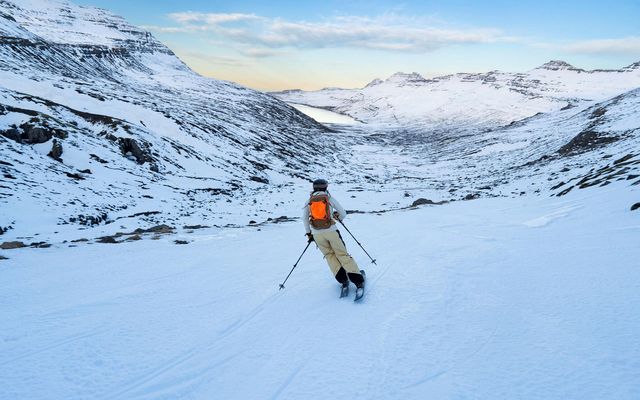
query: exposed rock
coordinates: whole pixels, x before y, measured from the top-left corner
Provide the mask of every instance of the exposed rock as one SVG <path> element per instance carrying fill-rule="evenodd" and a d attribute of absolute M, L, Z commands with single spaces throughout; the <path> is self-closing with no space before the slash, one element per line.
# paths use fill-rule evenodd
<path fill-rule="evenodd" d="M 591 130 L 585 130 L 577 135 L 558 150 L 559 154 L 564 156 L 577 154 L 589 151 L 603 145 L 617 141 L 620 138 L 613 136 L 607 136 L 603 133 L 598 132 Z"/>
<path fill-rule="evenodd" d="M 152 233 L 161 234 L 172 233 L 174 230 L 174 228 L 170 226 L 163 224 L 149 228 L 143 232 L 148 233 Z"/>
<path fill-rule="evenodd" d="M 614 165 L 616 165 L 627 161 L 634 157 L 634 155 L 632 154 L 628 154 L 623 157 L 614 161 Z"/>
<path fill-rule="evenodd" d="M 161 212 L 159 211 L 144 211 L 146 212 L 141 212 L 130 215 L 125 218 L 134 218 L 140 216 L 147 216 L 161 214 Z"/>
<path fill-rule="evenodd" d="M 481 196 L 477 193 L 469 193 L 471 194 L 467 194 L 464 198 L 464 200 L 473 200 L 478 198 Z"/>
<path fill-rule="evenodd" d="M 137 241 L 142 239 L 142 237 L 140 235 L 136 234 L 134 235 L 133 235 L 126 239 L 128 241 Z"/>
<path fill-rule="evenodd" d="M 590 117 L 591 119 L 595 119 L 600 117 L 604 115 L 606 113 L 607 109 L 603 107 L 597 107 L 592 113 Z"/>
<path fill-rule="evenodd" d="M 571 186 L 567 188 L 560 192 L 556 195 L 558 197 L 563 196 L 569 193 L 574 187 L 575 186 Z"/>
<path fill-rule="evenodd" d="M 88 242 L 89 240 L 85 238 L 81 238 L 81 239 L 72 240 L 71 243 Z"/>
<path fill-rule="evenodd" d="M 174 243 L 177 244 L 182 245 L 187 244 L 190 242 L 183 240 L 175 240 Z"/>
<path fill-rule="evenodd" d="M 89 169 L 85 169 L 83 170 L 79 170 L 80 173 L 87 174 L 92 174 L 92 171 Z"/>
<path fill-rule="evenodd" d="M 636 202 L 638 203 L 633 204 L 630 209 L 632 211 L 634 211 L 640 208 L 640 202 Z"/>
<path fill-rule="evenodd" d="M 109 162 L 105 160 L 94 154 L 90 154 L 90 158 L 98 162 L 103 164 L 107 164 Z"/>
<path fill-rule="evenodd" d="M 66 172 L 65 174 L 70 178 L 77 180 L 83 180 L 86 179 L 82 176 L 76 173 L 70 173 Z"/>
<path fill-rule="evenodd" d="M 8 258 L 1 255 L 0 256 L 0 260 L 8 260 Z"/>
<path fill-rule="evenodd" d="M 185 229 L 193 230 L 200 229 L 210 228 L 210 226 L 203 225 L 197 224 L 199 225 L 186 225 L 182 227 Z"/>
<path fill-rule="evenodd" d="M 2 235 L 8 231 L 9 230 L 14 228 L 12 226 L 4 227 L 0 226 L 0 235 Z"/>
<path fill-rule="evenodd" d="M 58 161 L 62 162 L 61 156 L 63 152 L 63 148 L 61 143 L 55 139 L 53 139 L 52 148 L 50 152 L 49 151 L 48 156 Z"/>
<path fill-rule="evenodd" d="M 44 143 L 50 140 L 53 136 L 51 132 L 42 128 L 38 127 L 33 127 L 26 130 L 26 142 L 31 144 L 35 144 Z"/>
<path fill-rule="evenodd" d="M 139 144 L 135 139 L 129 138 L 118 138 L 119 143 L 122 154 L 126 156 L 129 154 L 133 157 L 138 164 L 142 164 L 153 161 L 153 159 L 149 153 L 146 147 Z"/>
<path fill-rule="evenodd" d="M 1 244 L 0 245 L 0 249 L 7 250 L 27 247 L 28 246 L 24 243 L 20 241 L 12 241 L 8 242 L 5 242 Z"/>
<path fill-rule="evenodd" d="M 11 128 L 13 129 L 4 130 L 0 131 L 0 135 L 1 135 L 7 138 L 16 142 L 21 143 L 22 141 L 21 135 L 19 131 L 16 129 Z"/>
<path fill-rule="evenodd" d="M 47 248 L 51 247 L 51 244 L 44 242 L 34 242 L 30 244 L 31 247 L 36 248 Z"/>
<path fill-rule="evenodd" d="M 264 178 L 262 178 L 255 176 L 251 176 L 250 179 L 252 181 L 261 183 L 266 184 L 270 183 L 269 182 L 269 180 Z"/>
<path fill-rule="evenodd" d="M 567 70 L 574 71 L 578 71 L 582 72 L 585 70 L 577 68 L 570 64 L 564 61 L 560 60 L 552 60 L 535 69 L 543 69 L 553 71 Z"/>
<path fill-rule="evenodd" d="M 69 218 L 68 223 L 78 223 L 85 226 L 95 226 L 107 221 L 108 215 L 109 214 L 103 213 L 94 216 L 81 214 L 76 217 Z"/>
<path fill-rule="evenodd" d="M 104 236 L 96 239 L 96 240 L 97 243 L 114 244 L 119 242 L 112 236 Z"/>
<path fill-rule="evenodd" d="M 294 218 L 290 218 L 286 216 L 281 216 L 274 219 L 269 218 L 268 221 L 272 222 L 273 223 L 280 223 L 284 222 L 295 221 L 295 219 Z"/>
<path fill-rule="evenodd" d="M 424 204 L 430 205 L 437 204 L 431 200 L 423 198 L 420 198 L 416 200 L 411 204 L 411 207 L 415 207 L 421 205 L 426 205 Z"/>
<path fill-rule="evenodd" d="M 48 141 L 53 137 L 63 139 L 68 136 L 66 133 L 56 129 L 45 126 L 35 126 L 30 123 L 24 123 L 17 128 L 15 127 L 5 130 L 0 130 L 0 135 L 19 143 L 34 144 L 44 143 Z M 8 107 L 12 110 L 19 110 L 15 108 Z M 25 112 L 29 110 L 20 110 Z"/>
<path fill-rule="evenodd" d="M 161 224 L 147 229 L 138 228 L 132 233 L 137 234 L 151 233 L 162 234 L 172 233 L 174 232 L 174 228 L 165 224 Z"/>

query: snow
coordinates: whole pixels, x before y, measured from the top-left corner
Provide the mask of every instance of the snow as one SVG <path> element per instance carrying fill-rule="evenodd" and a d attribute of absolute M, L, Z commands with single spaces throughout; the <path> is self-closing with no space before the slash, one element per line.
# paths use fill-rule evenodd
<path fill-rule="evenodd" d="M 590 71 L 562 68 L 558 70 L 538 68 L 524 73 L 511 73 L 496 71 L 480 74 L 462 73 L 426 79 L 416 73 L 409 74 L 397 73 L 383 81 L 376 80 L 362 89 L 341 89 L 329 88 L 310 92 L 295 90 L 272 93 L 284 101 L 322 108 L 329 108 L 337 113 L 345 114 L 365 123 L 392 130 L 399 126 L 424 131 L 436 129 L 467 129 L 471 127 L 493 127 L 503 125 L 542 113 L 558 111 L 569 104 L 576 105 L 582 103 L 592 105 L 594 101 L 601 101 L 640 86 L 640 69 L 629 69 L 605 71 Z"/>
<path fill-rule="evenodd" d="M 639 217 L 628 209 L 640 192 L 620 182 L 594 191 L 583 191 L 560 198 L 535 197 L 491 198 L 382 214 L 354 214 L 344 222 L 378 261 L 375 267 L 345 232 L 346 244 L 369 278 L 364 303 L 338 298 L 339 289 L 315 247 L 304 256 L 282 292 L 277 289 L 305 245 L 301 222 L 240 229 L 210 229 L 133 243 L 13 250 L 0 269 L 1 288 L 0 385 L 4 398 L 38 399 L 59 398 L 144 399 L 352 398 L 387 399 L 461 398 L 634 399 L 640 395 L 640 316 L 635 308 L 640 300 L 640 279 L 637 274 Z M 189 239 L 189 245 L 173 245 L 175 238 Z M 341 199 L 349 209 L 359 200 Z"/>
<path fill-rule="evenodd" d="M 477 155 L 488 155 L 500 152 L 504 152 L 509 151 L 521 149 L 527 147 L 528 143 L 526 142 L 518 142 L 514 143 L 498 143 L 484 147 Z"/>
<path fill-rule="evenodd" d="M 23 26 L 36 35 L 48 41 L 59 43 L 86 44 L 97 44 L 107 46 L 113 46 L 115 42 L 130 39 L 135 35 L 145 33 L 139 29 L 135 29 L 128 32 L 113 29 L 113 25 L 119 25 L 124 24 L 124 20 L 106 11 L 90 7 L 81 7 L 64 0 L 21 0 L 16 2 L 8 1 L 15 4 L 21 12 L 13 13 L 14 18 Z"/>
<path fill-rule="evenodd" d="M 640 69 L 582 71 L 557 61 L 526 73 L 459 74 L 426 80 L 418 74 L 399 73 L 358 90 L 333 89 L 275 94 L 330 127 L 326 129 L 278 99 L 231 83 L 199 77 L 149 34 L 104 10 L 77 6 L 62 0 L 0 2 L 0 9 L 17 19 L 0 18 L 0 30 L 13 41 L 0 48 L 0 129 L 32 123 L 60 130 L 63 163 L 47 157 L 53 140 L 38 144 L 19 143 L 0 135 L 0 241 L 46 242 L 52 247 L 2 250 L 0 256 L 0 388 L 1 399 L 257 399 L 356 398 L 379 399 L 604 399 L 640 399 L 640 335 L 638 257 L 639 211 L 630 211 L 640 191 Z M 339 290 L 317 248 L 311 247 L 281 292 L 278 287 L 305 246 L 299 206 L 313 177 L 328 177 L 331 191 L 351 213 L 347 225 L 379 263 L 374 266 L 344 231 L 348 248 L 368 274 L 367 295 L 361 304 L 338 298 Z M 128 232 L 162 223 L 170 224 L 176 232 L 127 242 Z M 123 141 L 135 139 L 153 160 L 138 163 Z M 574 151 L 560 151 L 586 132 L 594 143 L 580 142 Z M 109 219 L 87 227 L 78 218 L 104 215 Z M 437 206 L 410 207 L 419 198 L 445 202 Z M 117 234 L 118 244 L 98 244 L 96 237 Z M 210 225 L 197 231 L 187 225 Z"/>

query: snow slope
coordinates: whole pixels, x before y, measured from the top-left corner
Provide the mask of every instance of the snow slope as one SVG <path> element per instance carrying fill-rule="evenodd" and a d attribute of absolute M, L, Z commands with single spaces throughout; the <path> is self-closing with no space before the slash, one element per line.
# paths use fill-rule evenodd
<path fill-rule="evenodd" d="M 363 304 L 337 298 L 340 291 L 315 247 L 305 256 L 282 292 L 277 289 L 305 244 L 300 222 L 254 228 L 204 230 L 184 237 L 193 242 L 179 247 L 168 238 L 115 245 L 87 245 L 73 248 L 21 249 L 0 268 L 0 293 L 0 366 L 0 397 L 8 399 L 303 399 L 361 398 L 372 399 L 637 399 L 640 395 L 640 314 L 636 311 L 640 298 L 639 257 L 640 211 L 629 211 L 629 205 L 639 199 L 639 189 L 620 182 L 596 190 L 573 192 L 563 197 L 492 198 L 382 214 L 351 215 L 346 224 L 379 262 L 372 266 L 350 237 L 344 235 L 348 246 L 368 275 L 368 291 Z M 357 200 L 341 199 L 348 208 Z"/>
<path fill-rule="evenodd" d="M 460 129 L 492 127 L 518 121 L 541 112 L 550 112 L 587 102 L 601 101 L 640 86 L 640 65 L 637 63 L 620 70 L 605 70 L 585 71 L 560 61 L 552 61 L 525 73 L 510 73 L 495 71 L 478 74 L 462 73 L 426 79 L 416 73 L 397 73 L 384 80 L 376 79 L 362 89 L 341 89 L 331 88 L 309 92 L 294 90 L 272 93 L 277 97 L 288 102 L 323 108 L 347 115 L 380 128 L 402 127 L 425 132 L 436 129 Z"/>

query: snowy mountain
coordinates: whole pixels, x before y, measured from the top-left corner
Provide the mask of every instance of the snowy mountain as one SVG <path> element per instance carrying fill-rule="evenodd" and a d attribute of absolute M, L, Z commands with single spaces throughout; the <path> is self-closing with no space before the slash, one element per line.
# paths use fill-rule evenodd
<path fill-rule="evenodd" d="M 105 10 L 78 6 L 63 0 L 4 1 L 0 2 L 0 153 L 2 176 L 0 199 L 3 211 L 0 226 L 14 236 L 46 235 L 55 231 L 108 223 L 142 219 L 159 222 L 201 223 L 206 216 L 210 224 L 247 223 L 251 212 L 268 206 L 250 201 L 241 215 L 230 214 L 218 206 L 242 198 L 246 194 L 310 179 L 319 168 L 344 165 L 330 154 L 336 140 L 326 128 L 275 98 L 231 83 L 201 77 L 192 71 L 151 35 Z"/>
<path fill-rule="evenodd" d="M 195 74 L 152 35 L 105 10 L 78 6 L 63 0 L 0 0 L 0 283 L 0 399 L 482 399 L 640 399 L 640 277 L 637 266 L 640 255 L 640 62 L 617 71 L 586 71 L 556 60 L 526 73 L 457 74 L 428 80 L 416 73 L 399 73 L 356 90 L 288 91 L 270 95 Z M 341 235 L 355 261 L 368 272 L 364 298 L 358 303 L 342 298 L 319 249 L 307 241 L 299 218 L 311 177 L 328 177 L 331 192 L 349 211 Z M 317 123 L 281 100 L 311 114 L 334 121 L 328 126 Z M 328 109 L 349 115 L 362 122 L 330 114 Z M 278 286 L 292 270 L 284 291 Z M 364 248 L 378 261 L 371 264 Z"/>
<path fill-rule="evenodd" d="M 317 92 L 288 91 L 277 94 L 282 100 L 319 106 L 350 115 L 367 124 L 323 126 L 275 98 L 231 83 L 205 78 L 194 73 L 153 36 L 105 10 L 77 6 L 63 0 L 0 1 L 0 156 L 2 213 L 0 223 L 3 239 L 36 243 L 64 238 L 93 238 L 165 223 L 171 226 L 237 226 L 297 218 L 309 178 L 326 175 L 342 187 L 345 195 L 358 199 L 357 212 L 372 212 L 407 207 L 420 198 L 449 201 L 486 196 L 511 196 L 523 193 L 547 193 L 551 188 L 593 168 L 607 168 L 607 162 L 632 154 L 626 177 L 636 174 L 638 93 L 627 90 L 640 84 L 640 68 L 635 64 L 619 71 L 584 71 L 555 60 L 525 74 L 500 73 L 462 74 L 426 79 L 416 73 L 398 73 L 383 81 L 377 79 L 361 90 L 329 89 Z"/>
<path fill-rule="evenodd" d="M 640 86 L 640 66 L 634 64 L 620 70 L 604 70 L 586 71 L 561 61 L 552 61 L 525 73 L 508 73 L 496 71 L 485 73 L 462 73 L 426 79 L 417 73 L 397 73 L 383 81 L 377 78 L 361 89 L 326 89 L 309 92 L 294 90 L 272 93 L 277 97 L 288 102 L 323 108 L 347 115 L 380 128 L 401 126 L 410 129 L 425 131 L 431 129 L 473 129 L 503 125 L 529 117 L 541 112 L 551 112 L 585 103 L 601 101 Z"/>

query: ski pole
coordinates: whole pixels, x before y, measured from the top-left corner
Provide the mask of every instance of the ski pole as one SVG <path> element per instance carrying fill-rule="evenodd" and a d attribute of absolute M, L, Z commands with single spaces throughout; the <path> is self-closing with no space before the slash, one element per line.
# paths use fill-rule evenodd
<path fill-rule="evenodd" d="M 302 253 L 285 279 L 279 286 L 281 288 L 278 290 L 281 290 L 285 288 L 284 284 L 288 279 L 306 251 L 311 243 L 311 241 L 309 241 L 304 249 Z"/>
<path fill-rule="evenodd" d="M 376 260 L 372 258 L 362 245 L 355 237 L 342 221 L 340 219 L 336 218 L 340 223 L 347 231 L 352 237 L 356 242 L 362 249 L 371 260 L 372 263 L 376 265 Z"/>

